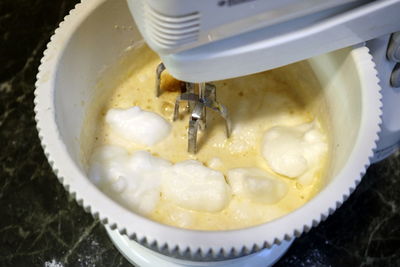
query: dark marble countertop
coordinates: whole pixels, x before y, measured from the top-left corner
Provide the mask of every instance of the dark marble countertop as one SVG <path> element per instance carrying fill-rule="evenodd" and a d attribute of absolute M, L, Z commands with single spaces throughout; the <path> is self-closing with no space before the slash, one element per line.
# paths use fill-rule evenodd
<path fill-rule="evenodd" d="M 35 78 L 40 59 L 51 34 L 62 19 L 77 1 L 73 0 L 1 0 L 0 5 L 0 36 L 1 40 L 0 57 L 0 235 L 0 266 L 131 266 L 114 247 L 100 222 L 95 220 L 70 198 L 51 171 L 40 145 L 35 126 L 33 107 L 33 97 Z M 330 217 L 308 233 L 297 239 L 287 253 L 276 266 L 400 266 L 400 154 L 398 153 L 389 158 L 370 167 L 362 182 L 348 200 Z"/>

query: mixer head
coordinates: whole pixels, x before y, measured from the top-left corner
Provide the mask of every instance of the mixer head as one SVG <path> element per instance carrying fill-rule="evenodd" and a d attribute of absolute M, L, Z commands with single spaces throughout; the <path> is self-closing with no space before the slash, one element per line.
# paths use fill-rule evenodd
<path fill-rule="evenodd" d="M 228 136 L 230 132 L 230 124 L 226 109 L 214 97 L 205 96 L 207 92 L 207 82 L 237 77 L 272 69 L 369 40 L 399 30 L 400 17 L 398 13 L 400 6 L 400 0 L 373 1 L 369 0 L 327 0 L 323 1 L 307 0 L 300 1 L 294 0 L 273 1 L 251 0 L 127 0 L 131 13 L 145 41 L 160 57 L 163 63 L 158 74 L 166 67 L 173 77 L 186 82 L 187 92 L 181 96 L 178 102 L 182 100 L 188 101 L 192 115 L 190 121 L 189 139 L 189 151 L 196 152 L 196 145 L 190 141 L 196 138 L 197 128 L 204 128 L 207 107 L 216 110 L 226 120 Z M 193 95 L 189 83 L 200 83 L 198 96 Z"/>
<path fill-rule="evenodd" d="M 127 0 L 130 10 L 144 40 L 159 56 L 172 76 L 182 81 L 195 82 L 206 82 L 227 79 L 259 72 L 282 66 L 372 39 L 399 30 L 400 17 L 398 13 L 400 6 L 400 0 L 373 1 L 369 0 L 326 0 L 322 1 L 308 0 L 278 0 L 272 1 L 250 0 Z"/>
<path fill-rule="evenodd" d="M 259 72 L 298 61 L 323 52 L 328 52 L 333 44 L 339 43 L 327 38 L 312 36 L 319 32 L 314 30 L 307 35 L 300 32 L 304 29 L 311 27 L 324 18 L 329 18 L 333 15 L 362 5 L 372 1 L 368 0 L 326 0 L 322 1 L 304 0 L 265 1 L 261 0 L 147 0 L 127 0 L 131 13 L 146 43 L 159 55 L 169 72 L 176 78 L 183 81 L 196 82 L 206 82 L 231 78 Z M 341 39 L 331 33 L 327 33 L 330 38 Z M 340 27 L 335 32 L 340 32 Z"/>

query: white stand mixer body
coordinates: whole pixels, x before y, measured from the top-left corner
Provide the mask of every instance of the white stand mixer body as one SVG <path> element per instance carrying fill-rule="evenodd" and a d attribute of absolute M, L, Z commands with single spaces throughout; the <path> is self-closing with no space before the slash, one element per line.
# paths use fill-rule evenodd
<path fill-rule="evenodd" d="M 130 10 L 141 33 L 148 45 L 159 54 L 169 73 L 178 79 L 191 82 L 203 82 L 226 79 L 255 73 L 275 68 L 363 42 L 400 30 L 400 0 L 352 1 L 280 1 L 240 0 L 240 4 L 224 8 L 219 8 L 215 0 L 200 1 L 192 0 L 167 0 L 163 1 L 143 0 L 127 0 Z M 197 34 L 181 41 L 175 39 L 181 36 L 176 28 L 187 29 L 187 25 L 180 22 L 187 17 L 187 23 L 195 21 L 196 27 L 190 30 Z M 304 5 L 295 8 L 296 12 L 291 9 L 293 2 L 300 2 Z M 260 19 L 258 12 L 264 12 Z M 167 30 L 174 28 L 173 34 Z M 224 35 L 214 33 L 224 31 Z M 254 26 L 248 28 L 249 23 Z M 248 19 L 243 18 L 244 13 Z M 277 15 L 280 19 L 274 19 Z"/>
<path fill-rule="evenodd" d="M 390 81 L 391 76 L 396 63 L 396 62 L 389 60 L 387 56 L 386 57 L 389 40 L 390 42 L 390 35 L 387 35 L 380 38 L 374 39 L 366 43 L 367 47 L 369 48 L 377 69 L 380 82 L 383 106 L 382 111 L 383 112 L 382 116 L 381 131 L 379 134 L 380 139 L 377 143 L 377 147 L 374 152 L 375 152 L 373 159 L 370 161 L 373 163 L 381 160 L 387 157 L 399 149 L 400 143 L 400 88 L 393 87 Z"/>

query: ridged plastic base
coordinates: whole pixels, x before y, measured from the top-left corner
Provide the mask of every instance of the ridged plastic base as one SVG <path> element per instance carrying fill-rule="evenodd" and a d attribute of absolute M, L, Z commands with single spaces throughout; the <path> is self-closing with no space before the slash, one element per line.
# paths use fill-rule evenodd
<path fill-rule="evenodd" d="M 284 241 L 279 245 L 274 245 L 269 249 L 264 249 L 258 252 L 246 256 L 228 260 L 218 261 L 207 261 L 203 262 L 197 261 L 189 261 L 166 256 L 155 252 L 141 245 L 125 236 L 120 234 L 117 230 L 111 230 L 109 226 L 105 225 L 106 229 L 109 236 L 116 247 L 127 260 L 136 266 L 145 267 L 161 266 L 168 267 L 199 267 L 203 266 L 212 267 L 222 267 L 226 266 L 233 267 L 260 267 L 271 266 L 283 256 L 291 245 L 294 240 L 288 241 Z"/>

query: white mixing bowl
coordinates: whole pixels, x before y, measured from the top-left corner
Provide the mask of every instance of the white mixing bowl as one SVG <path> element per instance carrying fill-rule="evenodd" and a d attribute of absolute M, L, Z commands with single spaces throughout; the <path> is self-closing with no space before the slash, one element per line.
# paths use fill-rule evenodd
<path fill-rule="evenodd" d="M 289 240 L 316 225 L 337 209 L 355 188 L 369 164 L 379 128 L 381 103 L 378 82 L 373 63 L 366 47 L 349 48 L 312 58 L 309 62 L 320 82 L 327 100 L 331 122 L 331 133 L 333 141 L 329 178 L 322 190 L 304 206 L 276 220 L 257 226 L 244 229 L 227 231 L 202 231 L 186 230 L 160 224 L 129 211 L 102 193 L 87 177 L 84 166 L 81 161 L 81 147 L 80 138 L 87 107 L 99 87 L 96 83 L 105 67 L 114 65 L 126 48 L 142 38 L 135 27 L 127 6 L 125 0 L 90 0 L 79 4 L 64 21 L 51 40 L 43 58 L 38 77 L 35 104 L 37 126 L 45 153 L 60 181 L 85 209 L 106 224 L 153 250 L 166 254 L 172 254 L 191 259 L 217 259 L 235 257 L 253 252 L 265 247 L 269 247 L 284 240 Z"/>

